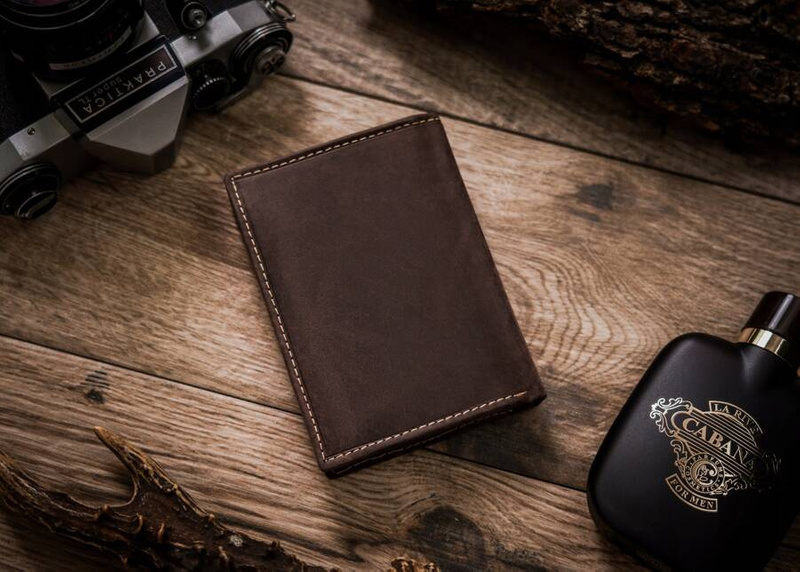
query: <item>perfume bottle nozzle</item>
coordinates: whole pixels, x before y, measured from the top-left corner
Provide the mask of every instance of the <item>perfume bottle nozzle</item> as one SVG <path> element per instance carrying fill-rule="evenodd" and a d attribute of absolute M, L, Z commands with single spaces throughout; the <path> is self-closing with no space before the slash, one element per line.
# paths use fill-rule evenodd
<path fill-rule="evenodd" d="M 771 351 L 789 363 L 792 368 L 796 370 L 800 367 L 800 297 L 788 293 L 775 291 L 765 294 L 746 323 L 739 337 L 739 342 L 750 343 Z"/>

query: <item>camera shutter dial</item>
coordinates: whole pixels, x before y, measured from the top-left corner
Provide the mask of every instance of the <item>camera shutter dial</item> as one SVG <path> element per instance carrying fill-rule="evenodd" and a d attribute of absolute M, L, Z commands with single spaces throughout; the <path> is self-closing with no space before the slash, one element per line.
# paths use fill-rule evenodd
<path fill-rule="evenodd" d="M 218 61 L 206 61 L 192 71 L 192 104 L 195 110 L 201 111 L 210 109 L 225 99 L 230 91 L 231 83 L 225 65 Z"/>

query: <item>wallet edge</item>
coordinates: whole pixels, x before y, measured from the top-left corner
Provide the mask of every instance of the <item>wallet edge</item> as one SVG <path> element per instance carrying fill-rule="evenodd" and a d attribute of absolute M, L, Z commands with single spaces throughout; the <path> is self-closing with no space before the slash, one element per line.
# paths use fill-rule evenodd
<path fill-rule="evenodd" d="M 533 375 L 529 384 L 516 393 L 491 400 L 382 438 L 331 454 L 326 454 L 322 433 L 318 426 L 280 313 L 258 245 L 252 232 L 236 181 L 264 173 L 406 128 L 441 121 L 437 114 L 424 113 L 411 116 L 352 134 L 267 162 L 253 168 L 238 170 L 225 175 L 224 181 L 242 237 L 259 283 L 284 360 L 310 436 L 317 443 L 313 449 L 320 469 L 330 476 L 339 476 L 357 467 L 437 439 L 460 428 L 521 407 L 536 405 L 546 397 L 535 365 L 526 346 L 526 352 L 533 367 Z M 499 291 L 512 318 L 522 344 L 526 344 L 509 301 L 473 206 L 456 164 L 462 190 L 471 210 L 484 247 L 488 252 Z M 453 162 L 456 162 L 443 127 L 442 132 Z M 376 451 L 369 451 L 380 445 L 385 445 Z M 392 440 L 392 445 L 384 446 Z"/>

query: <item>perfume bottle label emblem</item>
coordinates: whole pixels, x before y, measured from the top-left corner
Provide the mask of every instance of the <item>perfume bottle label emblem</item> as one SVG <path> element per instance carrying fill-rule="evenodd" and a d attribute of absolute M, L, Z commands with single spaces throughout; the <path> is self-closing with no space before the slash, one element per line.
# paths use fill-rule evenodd
<path fill-rule="evenodd" d="M 780 459 L 760 448 L 755 439 L 763 433 L 760 426 L 747 412 L 732 404 L 721 401 L 709 401 L 707 411 L 699 410 L 690 402 L 679 397 L 668 399 L 661 398 L 651 406 L 650 416 L 655 422 L 659 430 L 671 439 L 670 443 L 676 455 L 675 467 L 677 471 L 665 479 L 668 487 L 681 501 L 698 510 L 708 512 L 718 512 L 718 498 L 736 490 L 761 490 L 768 488 L 780 468 Z"/>

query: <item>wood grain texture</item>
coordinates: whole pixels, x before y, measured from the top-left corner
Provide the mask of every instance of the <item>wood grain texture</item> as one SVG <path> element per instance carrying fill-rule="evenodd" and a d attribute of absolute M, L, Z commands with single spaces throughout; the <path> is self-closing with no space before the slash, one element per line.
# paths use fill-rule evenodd
<path fill-rule="evenodd" d="M 90 427 L 97 423 L 122 428 L 140 443 L 148 443 L 147 451 L 204 506 L 222 520 L 256 537 L 275 538 L 309 562 L 349 569 L 381 570 L 398 554 L 435 560 L 446 570 L 556 569 L 635 570 L 636 564 L 602 539 L 591 521 L 583 493 L 423 451 L 411 453 L 334 481 L 320 473 L 308 451 L 307 435 L 299 416 L 16 341 L 0 337 L 0 385 L 4 390 L 0 409 L 0 440 L 4 449 L 47 486 L 63 489 L 85 502 L 95 504 L 125 500 L 127 478 L 116 459 L 95 439 Z M 79 552 L 48 534 L 27 529 L 5 511 L 0 512 L 0 561 L 22 569 L 115 569 L 115 562 L 86 552 Z"/>
<path fill-rule="evenodd" d="M 728 190 L 452 120 L 445 125 L 508 294 L 550 396 L 543 406 L 471 429 L 436 446 L 451 454 L 581 489 L 592 458 L 614 416 L 658 349 L 684 331 L 701 330 L 732 338 L 762 293 L 771 289 L 797 290 L 800 268 L 800 207 Z M 293 412 L 298 409 L 219 174 L 403 116 L 408 109 L 284 77 L 223 115 L 193 120 L 178 164 L 169 172 L 146 180 L 110 171 L 96 172 L 74 185 L 51 215 L 31 225 L 11 221 L 0 228 L 4 248 L 0 254 L 0 333 Z"/>
<path fill-rule="evenodd" d="M 299 17 L 293 29 L 297 37 L 286 71 L 293 75 L 406 104 L 451 115 L 573 147 L 706 180 L 800 202 L 800 154 L 780 149 L 730 150 L 720 140 L 673 122 L 669 123 L 635 103 L 631 97 L 618 92 L 599 79 L 592 77 L 566 45 L 546 38 L 546 32 L 537 33 L 524 24 L 486 16 L 466 18 L 453 14 L 438 14 L 417 4 L 428 4 L 390 0 L 354 0 L 347 2 L 317 2 L 313 0 L 292 0 L 291 5 Z"/>

